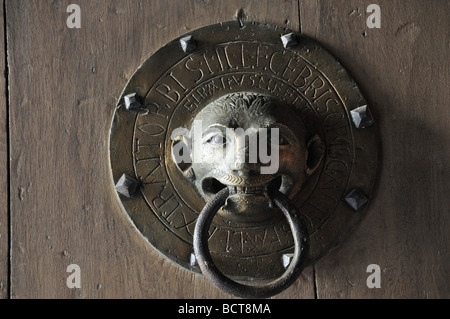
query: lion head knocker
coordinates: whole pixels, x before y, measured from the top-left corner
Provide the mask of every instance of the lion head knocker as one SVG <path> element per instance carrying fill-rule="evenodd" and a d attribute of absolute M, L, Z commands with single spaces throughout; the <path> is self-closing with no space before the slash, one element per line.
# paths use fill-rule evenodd
<path fill-rule="evenodd" d="M 189 130 L 173 139 L 172 148 L 173 159 L 184 176 L 192 182 L 204 200 L 208 201 L 223 188 L 229 187 L 229 196 L 225 205 L 219 213 L 224 217 L 239 222 L 252 222 L 264 220 L 271 217 L 275 208 L 268 194 L 268 188 L 275 188 L 289 196 L 296 196 L 305 181 L 319 166 L 323 156 L 323 145 L 318 135 L 309 136 L 302 120 L 294 110 L 290 111 L 286 105 L 269 96 L 252 93 L 232 93 L 216 100 L 204 107 L 196 116 Z"/>
<path fill-rule="evenodd" d="M 136 72 L 127 85 L 117 106 L 111 128 L 110 153 L 112 176 L 119 198 L 130 218 L 145 238 L 162 254 L 186 269 L 202 273 L 225 291 L 240 297 L 268 297 L 280 292 L 294 282 L 306 265 L 313 263 L 339 244 L 360 218 L 369 201 L 376 175 L 378 148 L 376 129 L 368 104 L 354 81 L 336 59 L 314 41 L 300 34 L 280 27 L 248 21 L 231 21 L 204 27 L 171 41 L 154 53 Z"/>
<path fill-rule="evenodd" d="M 172 133 L 172 158 L 181 172 L 195 187 L 206 203 L 197 221 L 194 236 L 194 251 L 200 267 L 205 275 L 219 286 L 240 296 L 268 296 L 283 289 L 297 277 L 305 263 L 309 245 L 308 231 L 295 206 L 288 198 L 300 192 L 305 181 L 319 166 L 323 157 L 324 147 L 318 135 L 309 136 L 303 121 L 289 106 L 267 95 L 244 92 L 228 94 L 207 105 L 196 115 L 190 128 L 180 128 Z M 225 276 L 215 267 L 207 246 L 209 225 L 216 212 L 225 219 L 240 224 L 264 222 L 275 217 L 278 209 L 282 211 L 290 224 L 295 243 L 295 252 L 291 264 L 284 275 L 270 285 L 257 288 L 236 283 Z"/>

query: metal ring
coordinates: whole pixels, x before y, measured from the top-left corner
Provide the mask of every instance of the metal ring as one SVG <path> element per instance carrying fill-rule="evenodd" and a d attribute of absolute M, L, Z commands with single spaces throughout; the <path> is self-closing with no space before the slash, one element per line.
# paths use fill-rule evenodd
<path fill-rule="evenodd" d="M 272 190 L 270 193 L 270 197 L 281 210 L 285 216 L 291 228 L 295 246 L 294 255 L 289 266 L 282 276 L 262 286 L 252 286 L 239 283 L 234 281 L 223 274 L 217 267 L 212 259 L 208 246 L 208 231 L 214 216 L 225 202 L 229 195 L 229 190 L 226 188 L 216 194 L 205 206 L 201 212 L 196 223 L 193 239 L 194 253 L 198 264 L 203 274 L 220 288 L 229 293 L 242 298 L 268 298 L 281 292 L 290 286 L 298 277 L 301 273 L 305 265 L 309 249 L 309 237 L 307 228 L 305 222 L 299 217 L 299 213 L 295 207 L 285 195 L 278 191 Z"/>

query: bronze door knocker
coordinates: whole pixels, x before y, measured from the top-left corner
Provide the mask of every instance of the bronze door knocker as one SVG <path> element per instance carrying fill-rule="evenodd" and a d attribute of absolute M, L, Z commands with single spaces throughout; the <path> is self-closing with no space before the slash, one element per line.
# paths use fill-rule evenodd
<path fill-rule="evenodd" d="M 153 54 L 136 72 L 127 85 L 117 106 L 111 129 L 110 148 L 112 178 L 124 208 L 137 228 L 153 247 L 179 265 L 192 271 L 201 272 L 218 286 L 231 294 L 246 298 L 263 298 L 275 295 L 291 285 L 306 266 L 312 264 L 341 242 L 344 236 L 361 217 L 372 189 L 377 167 L 377 141 L 373 119 L 358 87 L 339 63 L 317 43 L 302 35 L 283 28 L 257 23 L 232 21 L 198 29 L 169 43 Z"/>

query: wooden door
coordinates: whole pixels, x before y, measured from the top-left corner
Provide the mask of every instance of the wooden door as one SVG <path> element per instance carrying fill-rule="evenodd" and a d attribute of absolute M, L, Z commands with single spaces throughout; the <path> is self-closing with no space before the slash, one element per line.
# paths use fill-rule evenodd
<path fill-rule="evenodd" d="M 374 199 L 357 228 L 340 247 L 306 270 L 295 284 L 275 298 L 450 298 L 450 231 L 449 202 L 450 178 L 449 81 L 448 18 L 450 14 L 448 1 L 326 0 L 164 0 L 122 1 L 60 0 L 56 1 L 2 0 L 0 8 L 0 66 L 5 76 L 0 78 L 1 95 L 0 102 L 0 297 L 15 298 L 230 298 L 201 276 L 187 271 L 171 263 L 150 247 L 134 227 L 118 201 L 110 177 L 108 147 L 110 126 L 116 104 L 122 90 L 136 69 L 156 50 L 169 41 L 198 27 L 238 18 L 285 26 L 315 39 L 340 60 L 360 86 L 371 106 L 380 131 L 381 161 Z M 66 284 L 67 266 L 75 263 L 81 268 L 81 289 L 69 289 Z M 78 4 L 81 11 L 81 28 L 67 28 L 67 6 L 72 3 Z M 381 28 L 368 28 L 366 8 L 374 2 L 381 8 Z M 366 283 L 370 263 L 381 267 L 381 288 L 369 289 Z"/>

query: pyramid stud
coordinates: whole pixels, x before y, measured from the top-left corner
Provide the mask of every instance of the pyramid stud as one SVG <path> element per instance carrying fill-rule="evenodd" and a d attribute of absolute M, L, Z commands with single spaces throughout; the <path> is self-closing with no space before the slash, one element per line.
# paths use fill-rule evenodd
<path fill-rule="evenodd" d="M 193 253 L 191 253 L 190 258 L 190 264 L 193 268 L 194 267 L 198 266 L 197 260 L 195 254 Z"/>
<path fill-rule="evenodd" d="M 140 186 L 138 181 L 132 177 L 128 176 L 130 175 L 123 174 L 115 186 L 116 191 L 121 194 L 129 198 L 133 197 L 137 192 Z"/>
<path fill-rule="evenodd" d="M 125 105 L 126 110 L 139 113 L 147 113 L 148 111 L 147 109 L 143 108 L 143 107 L 140 101 L 141 100 L 137 93 L 131 93 L 123 97 L 125 98 L 124 99 Z"/>
<path fill-rule="evenodd" d="M 296 35 L 293 33 L 287 33 L 289 34 L 282 35 L 281 38 L 282 43 L 284 48 L 289 48 L 293 47 L 298 44 Z"/>
<path fill-rule="evenodd" d="M 190 35 L 180 39 L 180 43 L 182 50 L 186 53 L 192 52 L 193 51 L 197 48 L 197 44 L 196 42 L 191 35 Z"/>
<path fill-rule="evenodd" d="M 370 113 L 367 105 L 363 105 L 355 109 L 350 112 L 352 119 L 353 122 L 356 128 L 366 128 L 371 126 L 375 123 L 374 122 Z"/>
<path fill-rule="evenodd" d="M 367 197 L 359 190 L 357 189 L 353 189 L 346 195 L 345 200 L 350 207 L 352 207 L 355 211 L 359 211 L 368 201 Z"/>
<path fill-rule="evenodd" d="M 294 255 L 295 254 L 284 254 L 283 253 L 282 258 L 283 267 L 286 269 L 288 268 L 291 262 Z"/>
<path fill-rule="evenodd" d="M 124 97 L 125 107 L 127 110 L 138 109 L 142 107 L 141 102 L 140 104 L 139 98 L 136 93 L 132 93 L 130 94 L 129 94 Z"/>

